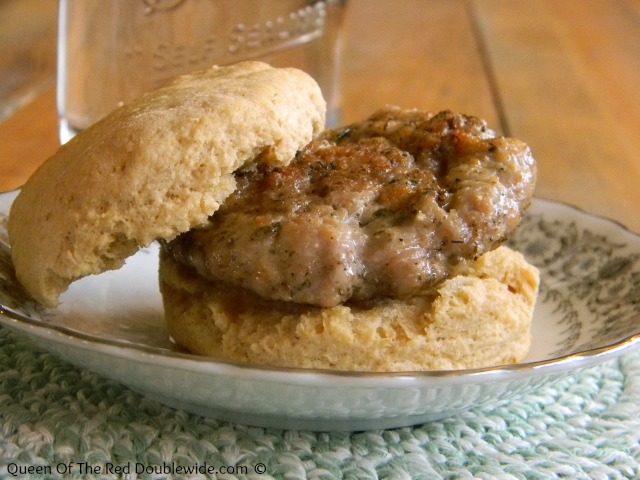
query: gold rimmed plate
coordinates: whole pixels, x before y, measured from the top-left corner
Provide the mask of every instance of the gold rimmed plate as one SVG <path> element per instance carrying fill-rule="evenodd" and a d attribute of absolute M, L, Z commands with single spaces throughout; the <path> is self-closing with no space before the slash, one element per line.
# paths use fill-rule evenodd
<path fill-rule="evenodd" d="M 58 309 L 45 309 L 28 298 L 14 277 L 6 231 L 6 217 L 16 192 L 0 195 L 0 324 L 27 335 L 35 344 L 82 368 L 90 369 L 170 406 L 201 415 L 257 426 L 319 430 L 356 430 L 399 427 L 442 418 L 479 405 L 501 401 L 636 349 L 640 343 L 640 237 L 614 222 L 553 201 L 536 199 L 509 244 L 524 254 L 527 260 L 541 269 L 541 286 L 532 326 L 533 344 L 524 363 L 471 370 L 388 373 L 341 372 L 255 367 L 188 354 L 171 343 L 163 321 L 161 300 L 157 283 L 158 251 L 155 245 L 137 252 L 120 270 L 82 279 L 71 286 Z"/>

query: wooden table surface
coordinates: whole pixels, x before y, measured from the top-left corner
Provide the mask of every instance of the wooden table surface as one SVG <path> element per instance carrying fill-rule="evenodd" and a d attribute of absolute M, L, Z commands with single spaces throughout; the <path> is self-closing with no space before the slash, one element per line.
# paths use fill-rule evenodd
<path fill-rule="evenodd" d="M 499 132 L 525 140 L 531 147 L 540 167 L 536 196 L 568 202 L 593 213 L 611 217 L 640 233 L 640 24 L 640 0 L 539 0 L 533 1 L 497 0 L 350 0 L 344 39 L 343 122 L 350 122 L 366 116 L 381 105 L 390 104 L 432 110 L 451 109 L 485 118 Z M 38 165 L 56 150 L 58 142 L 53 88 L 0 125 L 0 192 L 19 187 Z"/>

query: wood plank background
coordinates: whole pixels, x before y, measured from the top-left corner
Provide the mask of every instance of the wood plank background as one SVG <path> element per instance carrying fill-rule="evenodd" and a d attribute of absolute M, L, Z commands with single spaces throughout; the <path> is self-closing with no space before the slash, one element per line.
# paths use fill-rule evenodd
<path fill-rule="evenodd" d="M 495 129 L 523 140 L 531 146 L 540 166 L 536 196 L 569 202 L 593 213 L 613 218 L 640 232 L 640 4 L 640 0 L 349 0 L 343 43 L 344 63 L 343 122 L 357 121 L 386 103 L 435 111 L 447 108 L 485 118 Z M 53 90 L 50 91 L 0 126 L 0 190 L 15 188 L 58 146 Z"/>
<path fill-rule="evenodd" d="M 614 218 L 636 231 L 640 231 L 640 25 L 640 0 L 542 0 L 530 1 L 494 0 L 406 0 L 375 2 L 352 0 L 346 39 L 345 121 L 353 121 L 379 105 L 389 103 L 434 110 L 448 108 L 483 117 L 500 132 L 522 139 L 531 146 L 539 164 L 539 179 L 535 195 L 567 202 L 594 213 Z"/>

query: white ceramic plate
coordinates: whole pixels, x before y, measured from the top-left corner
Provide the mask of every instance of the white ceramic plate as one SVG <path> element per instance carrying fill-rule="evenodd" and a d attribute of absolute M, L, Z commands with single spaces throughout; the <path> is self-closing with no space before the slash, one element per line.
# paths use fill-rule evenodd
<path fill-rule="evenodd" d="M 6 239 L 6 214 L 16 193 L 0 195 L 0 323 L 29 336 L 36 344 L 73 363 L 120 382 L 163 403 L 191 412 L 234 422 L 270 427 L 318 430 L 353 430 L 399 427 L 441 418 L 478 405 L 499 401 L 629 351 L 640 345 L 640 237 L 615 223 L 554 202 L 536 199 L 511 243 L 541 270 L 541 289 L 533 320 L 533 345 L 525 363 L 474 370 L 382 374 L 334 372 L 251 367 L 183 353 L 170 342 L 163 323 L 161 300 L 157 285 L 157 247 L 140 250 L 121 270 L 79 280 L 62 298 L 62 306 L 56 310 L 44 309 L 30 300 L 15 280 Z"/>

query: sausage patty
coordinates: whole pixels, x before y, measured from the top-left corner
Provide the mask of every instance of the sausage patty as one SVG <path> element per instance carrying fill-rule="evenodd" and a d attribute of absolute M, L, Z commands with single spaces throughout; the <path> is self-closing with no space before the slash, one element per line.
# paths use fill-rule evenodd
<path fill-rule="evenodd" d="M 519 140 L 497 136 L 481 119 L 445 111 L 436 115 L 390 107 L 350 126 L 328 130 L 301 150 L 288 167 L 262 165 L 236 174 L 237 188 L 203 228 L 184 233 L 166 246 L 169 252 L 180 262 L 194 267 L 201 276 L 252 290 L 264 298 L 328 307 L 352 300 L 361 301 L 384 297 L 401 298 L 415 295 L 451 276 L 457 268 L 500 245 L 517 226 L 532 198 L 537 167 L 528 147 Z"/>

